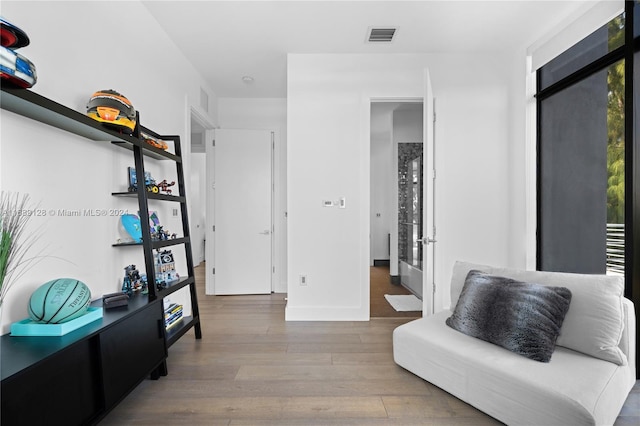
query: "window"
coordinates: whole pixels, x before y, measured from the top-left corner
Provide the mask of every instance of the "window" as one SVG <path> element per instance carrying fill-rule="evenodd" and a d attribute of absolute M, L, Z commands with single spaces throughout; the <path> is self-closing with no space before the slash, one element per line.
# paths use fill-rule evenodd
<path fill-rule="evenodd" d="M 633 176 L 639 176 L 640 144 L 633 133 L 640 116 L 640 107 L 635 106 L 640 98 L 638 81 L 640 74 L 640 1 L 626 2 L 625 12 L 540 68 L 537 75 L 538 134 L 538 210 L 537 265 L 539 270 L 617 274 L 625 277 L 625 295 L 640 303 L 640 256 L 633 254 L 640 252 L 640 182 L 634 182 Z"/>

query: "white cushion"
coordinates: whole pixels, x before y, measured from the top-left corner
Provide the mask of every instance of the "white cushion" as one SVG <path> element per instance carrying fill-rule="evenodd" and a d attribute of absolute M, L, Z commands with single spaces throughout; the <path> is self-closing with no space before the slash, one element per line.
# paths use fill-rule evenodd
<path fill-rule="evenodd" d="M 623 317 L 623 299 L 624 283 L 622 277 L 601 275 L 578 274 L 536 271 L 527 271 L 499 268 L 462 262 L 455 262 L 451 285 L 452 306 L 457 302 L 468 271 L 474 269 L 491 274 L 528 282 L 551 286 L 560 286 L 568 288 L 572 294 L 572 299 L 556 344 L 580 352 L 620 365 L 627 365 L 627 358 L 619 347 L 624 326 Z"/>
<path fill-rule="evenodd" d="M 557 348 L 549 363 L 540 363 L 521 356 L 495 345 L 460 333 L 445 325 L 445 320 L 452 312 L 444 311 L 430 317 L 414 320 L 395 329 L 393 335 L 394 360 L 399 365 L 505 423 L 512 425 L 599 425 L 613 424 L 635 380 L 630 366 L 619 366 L 562 347 Z"/>

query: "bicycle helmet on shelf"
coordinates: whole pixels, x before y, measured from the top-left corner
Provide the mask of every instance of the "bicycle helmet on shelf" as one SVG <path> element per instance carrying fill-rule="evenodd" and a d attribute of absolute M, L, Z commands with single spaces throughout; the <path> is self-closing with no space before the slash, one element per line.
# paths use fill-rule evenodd
<path fill-rule="evenodd" d="M 36 83 L 37 79 L 35 66 L 33 63 L 23 56 L 6 47 L 2 46 L 0 49 L 0 76 L 3 84 L 6 83 L 22 88 L 30 88 Z"/>
<path fill-rule="evenodd" d="M 95 120 L 100 122 L 108 126 L 130 133 L 134 131 L 136 124 L 136 112 L 131 103 L 127 98 L 116 91 L 112 90 L 101 90 L 94 93 L 91 97 L 87 105 L 87 115 Z"/>
<path fill-rule="evenodd" d="M 7 47 L 15 49 L 23 47 L 29 45 L 30 41 L 26 33 L 22 30 L 4 19 L 5 18 L 0 17 L 0 39 L 2 47 Z"/>

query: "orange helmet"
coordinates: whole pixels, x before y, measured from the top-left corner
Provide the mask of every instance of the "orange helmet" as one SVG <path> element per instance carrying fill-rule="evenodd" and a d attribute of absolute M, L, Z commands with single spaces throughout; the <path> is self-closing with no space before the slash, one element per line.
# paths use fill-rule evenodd
<path fill-rule="evenodd" d="M 131 103 L 128 99 L 119 93 L 113 90 L 101 90 L 94 93 L 91 97 L 87 105 L 87 115 L 92 118 L 109 126 L 111 126 L 131 134 L 134 130 L 136 125 L 136 112 Z"/>

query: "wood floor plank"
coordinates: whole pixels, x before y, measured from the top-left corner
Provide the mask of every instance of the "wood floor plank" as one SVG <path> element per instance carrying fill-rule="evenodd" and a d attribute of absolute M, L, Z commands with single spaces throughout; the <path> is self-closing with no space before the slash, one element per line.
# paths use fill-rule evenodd
<path fill-rule="evenodd" d="M 269 418 L 273 419 L 340 418 L 387 418 L 387 413 L 380 397 L 374 396 L 353 396 L 291 397 L 256 396 L 256 397 L 181 398 L 143 398 L 138 401 L 138 411 L 155 410 L 158 419 L 162 419 L 180 414 L 198 415 L 212 419 L 224 419 L 235 418 L 254 419 Z"/>
<path fill-rule="evenodd" d="M 277 334 L 271 333 L 254 334 L 216 333 L 217 342 L 206 340 L 201 342 L 199 346 L 208 346 L 222 342 L 225 344 L 242 344 L 251 343 L 255 344 L 300 343 L 344 343 L 361 342 L 361 335 L 358 333 L 332 334 L 334 335 L 315 333 L 316 334 L 294 333 L 281 333 Z M 183 350 L 191 351 L 194 347 L 187 345 L 171 348 L 174 350 Z"/>
<path fill-rule="evenodd" d="M 332 353 L 332 363 L 338 365 L 375 365 L 379 364 L 386 365 L 393 365 L 393 354 L 390 352 L 376 353 L 359 352 L 357 353 Z"/>
<path fill-rule="evenodd" d="M 136 398 L 171 398 L 179 394 L 179 398 L 202 398 L 239 397 L 255 397 L 268 395 L 282 397 L 317 396 L 428 396 L 434 395 L 430 386 L 424 382 L 395 377 L 379 379 L 345 380 L 237 380 L 233 378 L 210 380 L 206 379 L 160 380 L 148 387 L 144 395 L 140 395 Z"/>
<path fill-rule="evenodd" d="M 389 266 L 380 266 L 378 267 L 370 267 L 370 314 L 371 318 L 390 317 L 416 318 L 421 317 L 422 312 L 398 312 L 390 305 L 384 297 L 385 294 L 408 295 L 412 293 L 404 287 L 400 285 L 391 284 L 390 271 Z"/>
<path fill-rule="evenodd" d="M 218 365 L 282 365 L 328 365 L 332 363 L 332 354 L 328 353 L 281 353 L 269 352 L 253 353 L 249 351 L 245 352 L 229 352 L 223 353 L 213 350 L 194 353 L 184 353 L 175 364 L 182 365 L 205 362 L 212 364 L 217 368 Z M 173 369 L 175 356 L 171 356 L 168 360 L 168 366 L 169 370 Z"/>
<path fill-rule="evenodd" d="M 287 380 L 377 380 L 388 378 L 393 378 L 406 374 L 399 367 L 391 365 L 379 365 L 373 366 L 349 365 L 295 366 L 272 366 L 242 365 L 239 370 L 235 380 L 268 380 L 272 381 Z"/>
<path fill-rule="evenodd" d="M 338 353 L 342 352 L 351 353 L 355 352 L 378 353 L 389 353 L 391 349 L 388 344 L 380 343 L 373 343 L 369 344 L 361 343 L 294 343 L 289 345 L 288 352 L 293 353 L 308 353 L 325 352 Z"/>
<path fill-rule="evenodd" d="M 475 418 L 434 419 L 430 418 L 418 419 L 403 419 L 400 424 L 398 419 L 384 418 L 351 418 L 329 419 L 325 418 L 319 419 L 310 418 L 303 421 L 296 419 L 260 420 L 232 419 L 229 426 L 485 426 L 496 425 L 495 421 L 487 423 Z"/>
<path fill-rule="evenodd" d="M 477 410 L 471 406 L 461 401 L 446 397 L 434 396 L 383 396 L 382 398 L 389 417 L 397 419 L 418 418 L 444 419 L 449 418 L 468 418 L 472 417 L 476 414 Z M 489 424 L 502 424 L 493 419 Z M 490 420 L 485 418 L 484 420 Z"/>

